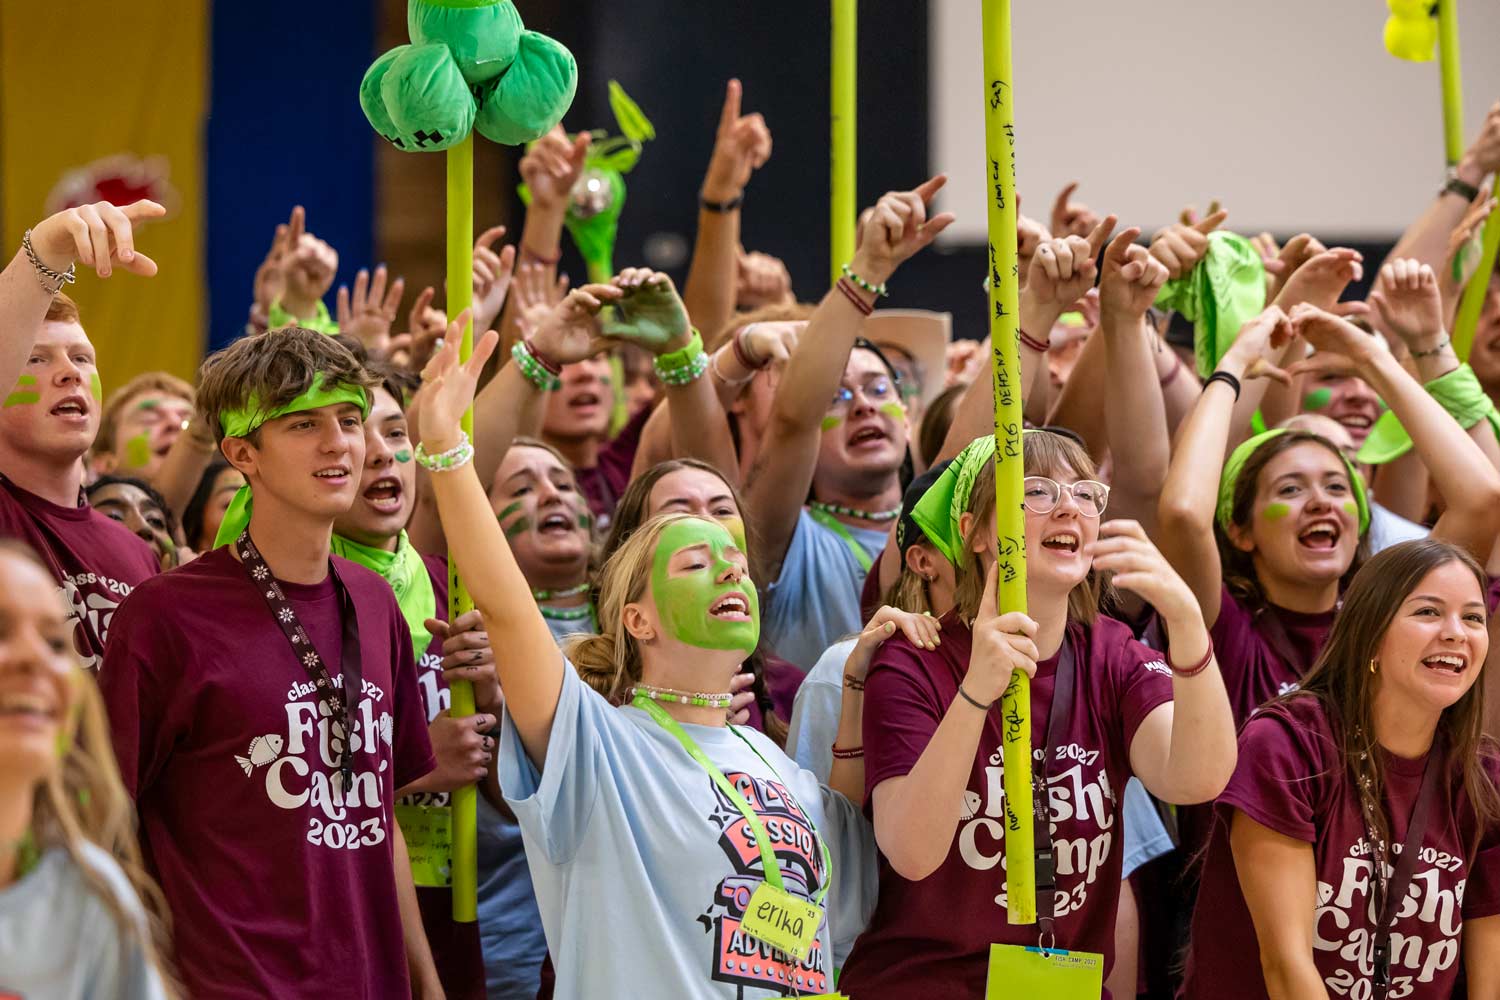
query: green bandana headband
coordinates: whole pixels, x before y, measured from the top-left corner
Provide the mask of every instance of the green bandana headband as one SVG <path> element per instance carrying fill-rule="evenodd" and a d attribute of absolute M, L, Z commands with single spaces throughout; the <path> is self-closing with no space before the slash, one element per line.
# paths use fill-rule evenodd
<path fill-rule="evenodd" d="M 995 438 L 990 434 L 975 439 L 963 449 L 911 510 L 911 519 L 954 566 L 960 565 L 963 548 L 960 516 L 967 509 L 975 481 L 984 467 L 992 461 L 995 453 Z"/>
<path fill-rule="evenodd" d="M 1466 430 L 1482 419 L 1488 419 L 1500 436 L 1500 414 L 1479 383 L 1470 366 L 1466 363 L 1424 385 L 1430 395 Z M 1385 464 L 1405 454 L 1412 446 L 1412 441 L 1393 411 L 1386 410 L 1376 421 L 1358 455 L 1360 462 L 1368 464 Z"/>
<path fill-rule="evenodd" d="M 244 438 L 269 421 L 289 414 L 317 409 L 327 406 L 349 403 L 360 407 L 362 419 L 368 418 L 371 404 L 368 392 L 363 387 L 341 384 L 325 388 L 323 375 L 318 372 L 307 390 L 282 406 L 266 411 L 253 395 L 244 408 L 220 412 L 220 423 L 225 437 Z M 252 509 L 251 489 L 247 484 L 237 492 L 227 509 L 214 542 L 214 548 L 231 543 L 249 526 Z"/>
<path fill-rule="evenodd" d="M 1275 429 L 1252 437 L 1237 447 L 1230 455 L 1224 466 L 1220 482 L 1216 518 L 1219 527 L 1227 533 L 1232 522 L 1233 498 L 1236 484 L 1247 461 L 1264 444 L 1282 435 L 1290 433 L 1289 429 Z M 1355 466 L 1348 458 L 1339 453 L 1350 480 L 1357 509 L 1359 532 L 1361 537 L 1367 533 L 1370 523 L 1370 508 L 1365 482 Z"/>
<path fill-rule="evenodd" d="M 282 306 L 281 299 L 273 302 L 268 311 L 268 329 L 273 330 L 289 327 L 300 327 L 329 335 L 337 335 L 340 331 L 337 323 L 332 317 L 325 303 L 321 299 L 315 302 L 315 314 L 310 318 L 300 319 L 289 312 Z"/>
<path fill-rule="evenodd" d="M 390 584 L 410 631 L 414 649 L 414 661 L 419 662 L 431 643 L 432 637 L 425 625 L 427 620 L 438 617 L 435 592 L 425 564 L 420 555 L 408 541 L 407 533 L 403 530 L 398 537 L 397 549 L 393 552 L 365 545 L 336 534 L 332 536 L 331 549 L 333 553 L 376 572 Z"/>
<path fill-rule="evenodd" d="M 1264 263 L 1250 242 L 1235 233 L 1216 231 L 1208 235 L 1209 244 L 1206 256 L 1185 276 L 1167 281 L 1158 295 L 1156 305 L 1179 313 L 1194 323 L 1194 346 L 1198 375 L 1203 379 L 1213 372 L 1243 325 L 1264 309 L 1266 292 Z"/>

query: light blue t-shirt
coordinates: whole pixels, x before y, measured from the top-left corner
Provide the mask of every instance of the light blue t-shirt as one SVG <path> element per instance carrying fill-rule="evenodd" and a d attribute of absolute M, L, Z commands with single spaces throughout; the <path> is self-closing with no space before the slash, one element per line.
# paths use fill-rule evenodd
<path fill-rule="evenodd" d="M 1137 778 L 1131 777 L 1126 785 L 1123 805 L 1122 870 L 1121 879 L 1127 879 L 1140 866 L 1173 850 L 1175 845 L 1146 789 Z"/>
<path fill-rule="evenodd" d="M 857 638 L 848 638 L 835 643 L 820 656 L 796 693 L 786 744 L 786 752 L 802 767 L 810 771 L 821 781 L 827 782 L 832 766 L 832 749 L 838 730 L 842 709 L 844 667 L 856 644 Z"/>
<path fill-rule="evenodd" d="M 818 523 L 805 508 L 800 513 L 777 580 L 766 588 L 767 600 L 763 613 L 762 635 L 777 655 L 807 671 L 832 643 L 863 628 L 859 598 L 868 573 L 844 538 L 834 531 Z M 890 538 L 889 531 L 866 529 L 844 525 L 845 529 L 869 558 L 875 565 Z"/>
<path fill-rule="evenodd" d="M 683 728 L 756 810 L 773 841 L 787 890 L 808 899 L 830 878 L 811 830 L 827 843 L 833 868 L 825 918 L 811 954 L 798 964 L 738 931 L 745 904 L 763 880 L 761 858 L 744 819 L 674 737 L 638 708 L 614 708 L 567 665 L 541 773 L 527 757 L 509 712 L 505 712 L 498 764 L 501 785 L 520 822 L 535 891 L 557 975 L 557 1000 L 685 998 L 739 1000 L 833 991 L 834 942 L 852 938 L 873 909 L 875 850 L 872 827 L 846 798 L 823 787 L 757 731 L 683 724 Z"/>
<path fill-rule="evenodd" d="M 89 885 L 65 848 L 50 849 L 27 875 L 0 892 L 0 997 L 46 998 L 50 1000 L 160 1000 L 165 997 L 159 974 L 150 964 L 140 941 L 145 933 L 146 915 L 125 874 L 105 851 L 86 843 L 81 851 L 89 864 L 102 876 L 120 907 L 139 928 L 139 936 L 123 929 L 106 904 Z"/>

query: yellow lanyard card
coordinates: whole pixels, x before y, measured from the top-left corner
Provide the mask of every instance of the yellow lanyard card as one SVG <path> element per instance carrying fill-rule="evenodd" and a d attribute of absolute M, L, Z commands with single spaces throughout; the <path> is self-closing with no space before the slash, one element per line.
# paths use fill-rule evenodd
<path fill-rule="evenodd" d="M 1048 1000 L 1097 1000 L 1103 993 L 1103 958 L 1102 954 L 1011 945 L 995 944 L 991 948 L 985 1000 L 1014 1000 L 1018 997 L 1044 997 Z"/>
<path fill-rule="evenodd" d="M 752 895 L 740 925 L 741 931 L 801 961 L 806 958 L 816 940 L 822 917 L 822 907 L 796 897 L 763 881 Z"/>
<path fill-rule="evenodd" d="M 451 870 L 452 859 L 451 808 L 446 806 L 424 806 L 396 803 L 395 814 L 407 846 L 414 884 L 425 887 L 447 887 L 452 885 Z"/>

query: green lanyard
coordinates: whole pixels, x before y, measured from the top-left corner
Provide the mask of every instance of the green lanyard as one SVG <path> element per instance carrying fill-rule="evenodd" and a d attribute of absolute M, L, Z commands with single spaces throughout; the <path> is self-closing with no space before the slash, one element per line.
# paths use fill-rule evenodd
<path fill-rule="evenodd" d="M 637 695 L 633 701 L 634 706 L 645 711 L 664 729 L 678 740 L 686 751 L 708 774 L 720 790 L 741 813 L 754 834 L 765 872 L 765 881 L 778 891 L 785 892 L 779 864 L 776 858 L 768 835 L 759 817 L 722 772 L 703 752 L 677 721 L 665 712 L 660 705 L 642 695 Z M 823 883 L 812 902 L 820 906 L 826 897 L 832 877 L 831 858 L 827 847 L 808 816 L 808 821 L 822 854 L 825 870 Z M 749 740 L 731 726 L 731 730 L 744 742 L 779 780 L 780 776 Z"/>
<path fill-rule="evenodd" d="M 853 536 L 847 526 L 825 511 L 810 508 L 808 512 L 812 519 L 841 538 L 863 570 L 868 573 L 873 565 L 873 559 L 864 548 Z"/>

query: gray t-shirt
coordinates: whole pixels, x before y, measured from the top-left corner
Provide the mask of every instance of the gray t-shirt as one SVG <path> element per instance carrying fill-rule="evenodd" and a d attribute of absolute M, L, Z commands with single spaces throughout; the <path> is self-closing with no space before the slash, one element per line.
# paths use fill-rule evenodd
<path fill-rule="evenodd" d="M 519 821 L 546 937 L 557 972 L 557 1000 L 658 1000 L 665 997 L 737 1000 L 832 992 L 834 945 L 855 935 L 873 909 L 875 852 L 872 827 L 846 798 L 822 786 L 758 731 L 683 724 L 683 728 L 756 810 L 772 839 L 787 890 L 806 899 L 828 882 L 825 919 L 810 957 L 800 963 L 761 945 L 738 929 L 745 905 L 762 880 L 762 861 L 744 818 L 676 739 L 638 708 L 616 708 L 584 684 L 567 664 L 542 772 L 529 761 L 510 715 L 505 714 L 498 763 L 500 784 Z M 814 828 L 831 853 L 832 880 L 812 835 Z"/>
<path fill-rule="evenodd" d="M 841 525 L 848 538 L 821 524 L 805 508 L 800 514 L 777 580 L 767 587 L 761 635 L 778 656 L 808 671 L 830 644 L 863 628 L 860 604 L 861 591 L 871 567 L 878 560 L 889 539 L 891 532 Z"/>
<path fill-rule="evenodd" d="M 156 1000 L 166 997 L 157 971 L 148 961 L 139 937 L 121 927 L 106 904 L 90 887 L 67 851 L 60 847 L 49 850 L 31 872 L 0 892 L 0 997 L 45 998 L 49 1000 Z M 86 843 L 82 853 L 110 888 L 119 905 L 145 935 L 146 916 L 125 875 L 107 853 Z"/>

